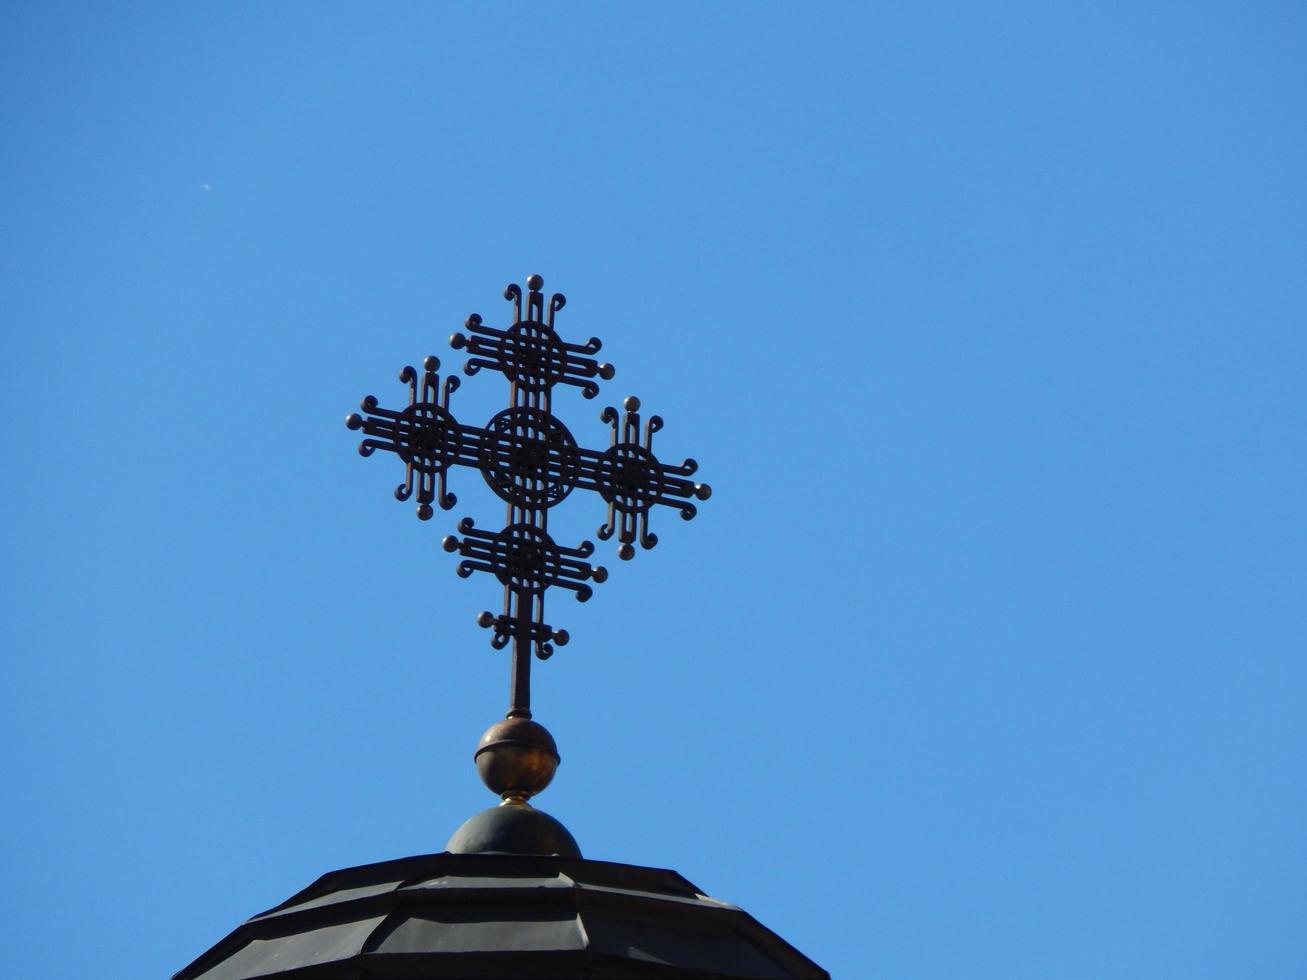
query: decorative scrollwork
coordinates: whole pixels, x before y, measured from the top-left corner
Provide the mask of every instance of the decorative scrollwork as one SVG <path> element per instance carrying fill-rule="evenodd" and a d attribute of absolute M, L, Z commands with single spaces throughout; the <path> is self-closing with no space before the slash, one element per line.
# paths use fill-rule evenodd
<path fill-rule="evenodd" d="M 464 518 L 458 526 L 464 537 L 447 536 L 444 540 L 445 549 L 463 556 L 458 568 L 458 575 L 465 578 L 477 571 L 491 572 L 504 585 L 522 594 L 536 596 L 552 585 L 574 591 L 578 601 L 586 601 L 594 594 L 588 580 L 605 581 L 607 573 L 602 566 L 594 566 L 585 560 L 594 552 L 593 543 L 584 540 L 578 549 L 560 546 L 543 530 L 526 523 L 511 524 L 497 533 L 477 529 L 471 518 Z"/>
<path fill-rule="evenodd" d="M 650 549 L 657 545 L 658 537 L 649 531 L 649 511 L 656 504 L 678 508 L 684 520 L 695 518 L 698 509 L 688 499 L 708 500 L 712 488 L 684 479 L 697 472 L 697 463 L 689 458 L 678 466 L 661 463 L 652 452 L 652 436 L 665 424 L 659 416 L 651 415 L 646 424 L 642 444 L 640 438 L 639 400 L 631 395 L 624 401 L 625 417 L 612 407 L 604 409 L 600 419 L 611 425 L 611 446 L 602 453 L 589 455 L 585 469 L 587 486 L 592 486 L 609 505 L 607 521 L 595 532 L 601 540 L 609 540 L 616 532 L 619 543 L 618 556 L 627 561 L 635 555 L 634 542 L 638 539 L 643 548 Z"/>
<path fill-rule="evenodd" d="M 549 413 L 531 407 L 513 407 L 500 412 L 489 421 L 480 442 L 481 472 L 488 485 L 502 499 L 524 509 L 547 509 L 562 501 L 574 488 L 580 458 L 575 440 L 565 426 Z"/>
<path fill-rule="evenodd" d="M 410 499 L 416 489 L 419 504 L 417 512 L 420 519 L 429 520 L 433 513 L 431 503 L 436 500 L 444 510 L 456 505 L 456 495 L 446 492 L 446 473 L 451 464 L 458 462 L 463 443 L 462 430 L 448 409 L 449 396 L 459 387 L 459 378 L 448 376 L 442 389 L 438 372 L 441 363 L 433 356 L 425 358 L 420 397 L 418 391 L 418 374 L 412 366 L 405 366 L 398 378 L 410 387 L 409 405 L 399 412 L 379 407 L 377 399 L 370 395 L 364 398 L 360 408 L 369 415 L 365 418 L 355 413 L 347 417 L 346 424 L 352 430 L 362 429 L 367 437 L 357 447 L 361 456 L 370 456 L 378 449 L 395 453 L 406 463 L 405 482 L 396 487 L 394 494 L 401 502 Z"/>
<path fill-rule="evenodd" d="M 530 276 L 525 297 L 520 287 L 510 283 L 503 294 L 513 305 L 513 323 L 504 330 L 485 326 L 477 313 L 466 319 L 468 334 L 454 333 L 450 346 L 468 351 L 463 373 L 474 375 L 485 367 L 502 373 L 511 383 L 510 405 L 482 427 L 461 425 L 449 411 L 449 396 L 460 386 L 456 377 L 439 378 L 440 361 L 427 357 L 421 378 L 412 366 L 401 371 L 400 380 L 409 386 L 409 404 L 401 410 L 381 409 L 373 395 L 362 400 L 366 417 L 354 413 L 346 419 L 348 428 L 365 432 L 358 452 L 367 457 L 379 449 L 397 454 L 406 464 L 405 482 L 394 490 L 398 500 L 418 499 L 418 517 L 429 520 L 434 502 L 449 510 L 457 500 L 446 488 L 447 473 L 456 465 L 478 470 L 495 494 L 508 503 L 509 519 L 502 531 L 481 530 L 467 517 L 458 526 L 463 537 L 445 537 L 444 548 L 461 556 L 456 572 L 464 578 L 481 571 L 494 575 L 504 588 L 503 613 L 482 612 L 476 622 L 492 631 L 491 646 L 498 650 L 515 641 L 510 714 L 529 717 L 529 651 L 544 659 L 569 638 L 543 621 L 547 590 L 562 587 L 584 602 L 607 576 L 605 567 L 589 563 L 595 547 L 587 540 L 574 549 L 559 545 L 546 531 L 548 512 L 578 488 L 594 491 L 608 504 L 607 520 L 597 531 L 602 540 L 617 536 L 619 557 L 633 558 L 636 543 L 651 549 L 659 540 L 649 529 L 650 514 L 656 505 L 676 508 L 687 521 L 698 513 L 693 500 L 707 500 L 711 488 L 688 479 L 698 470 L 694 459 L 675 465 L 661 462 L 652 451 L 652 436 L 664 426 L 659 416 L 649 416 L 641 432 L 640 402 L 632 396 L 624 401 L 624 414 L 609 406 L 600 416 L 611 428 L 610 446 L 600 451 L 579 448 L 572 434 L 551 412 L 552 391 L 559 385 L 575 387 L 588 399 L 600 390 L 595 379 L 612 379 L 613 368 L 594 359 L 602 344 L 594 337 L 584 344 L 566 343 L 554 330 L 555 316 L 567 302 L 560 293 L 545 301 L 540 276 Z"/>
<path fill-rule="evenodd" d="M 658 460 L 649 450 L 635 443 L 623 442 L 612 445 L 603 453 L 599 471 L 599 491 L 602 497 L 623 513 L 644 514 L 662 495 L 663 488 Z"/>
<path fill-rule="evenodd" d="M 484 368 L 500 371 L 511 382 L 525 392 L 548 393 L 557 383 L 578 387 L 585 398 L 594 398 L 600 389 L 593 378 L 611 379 L 615 372 L 611 365 L 598 362 L 593 357 L 603 345 L 596 337 L 581 345 L 563 342 L 554 331 L 555 314 L 567 303 L 563 294 L 555 293 L 550 299 L 546 314 L 541 289 L 543 281 L 538 275 L 528 278 L 527 316 L 523 318 L 521 289 L 514 283 L 505 288 L 504 294 L 514 305 L 514 324 L 503 330 L 485 326 L 479 314 L 471 314 L 464 323 L 471 336 L 456 332 L 450 339 L 451 347 L 467 350 L 470 356 L 464 366 L 464 373 L 474 375 Z"/>
<path fill-rule="evenodd" d="M 573 591 L 578 601 L 587 601 L 594 593 L 589 581 L 601 583 L 607 579 L 607 569 L 584 560 L 593 554 L 593 543 L 584 540 L 577 549 L 560 546 L 542 529 L 527 523 L 514 523 L 495 533 L 478 529 L 471 518 L 464 518 L 458 526 L 463 538 L 450 535 L 443 539 L 443 548 L 462 557 L 457 569 L 458 576 L 465 578 L 478 571 L 491 573 L 505 586 L 507 601 L 504 613 L 497 617 L 485 612 L 477 620 L 484 628 L 494 627 L 492 645 L 501 649 L 512 636 L 520 637 L 534 644 L 542 660 L 551 654 L 550 639 L 564 646 L 568 638 L 566 631 L 556 631 L 542 621 L 544 591 L 553 586 Z"/>

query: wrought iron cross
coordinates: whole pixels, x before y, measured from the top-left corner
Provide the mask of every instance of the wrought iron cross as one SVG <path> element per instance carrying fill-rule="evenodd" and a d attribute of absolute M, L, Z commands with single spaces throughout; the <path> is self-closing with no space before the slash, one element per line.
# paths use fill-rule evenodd
<path fill-rule="evenodd" d="M 602 450 L 581 449 L 565 425 L 552 414 L 552 394 L 557 385 L 576 387 L 587 400 L 599 394 L 597 379 L 611 380 L 614 367 L 594 360 L 602 345 L 596 337 L 583 344 L 564 343 L 554 330 L 555 315 L 565 306 L 565 296 L 555 292 L 545 304 L 540 275 L 527 278 L 527 296 L 516 283 L 505 287 L 504 298 L 512 302 L 514 322 L 504 330 L 486 326 L 477 313 L 466 318 L 468 334 L 454 333 L 450 346 L 469 354 L 462 371 L 472 377 L 484 368 L 501 372 L 510 384 L 509 406 L 480 427 L 463 424 L 452 415 L 448 403 L 461 382 L 454 375 L 441 380 L 439 359 L 427 357 L 422 374 L 407 365 L 398 376 L 409 388 L 409 404 L 399 411 L 382 408 L 371 394 L 360 403 L 364 415 L 350 414 L 346 426 L 365 433 L 358 452 L 366 458 L 379 449 L 397 454 L 406 464 L 405 480 L 393 492 L 400 501 L 418 498 L 417 516 L 424 521 L 433 517 L 433 502 L 448 511 L 458 500 L 446 487 L 449 470 L 457 465 L 479 470 L 488 485 L 507 505 L 506 525 L 498 532 L 478 528 L 469 516 L 459 521 L 460 534 L 443 538 L 443 549 L 461 555 L 457 575 L 465 578 L 478 571 L 491 572 L 504 587 L 503 610 L 498 616 L 486 610 L 476 618 L 479 625 L 492 630 L 491 646 L 500 650 L 514 641 L 509 717 L 530 718 L 530 654 L 546 660 L 570 635 L 544 622 L 544 593 L 553 586 L 571 591 L 579 602 L 592 597 L 591 582 L 604 583 L 608 573 L 603 566 L 589 563 L 595 547 L 588 539 L 575 548 L 558 545 L 548 534 L 548 512 L 577 488 L 594 491 L 607 503 L 607 519 L 596 531 L 601 541 L 617 537 L 619 558 L 632 559 L 636 542 L 648 550 L 659 540 L 648 528 L 654 505 L 676 508 L 687 521 L 698 513 L 693 500 L 708 500 L 711 487 L 690 481 L 698 466 L 692 458 L 677 465 L 662 462 L 652 453 L 652 436 L 664 426 L 660 416 L 648 416 L 641 435 L 640 401 L 633 396 L 623 402 L 623 412 L 607 406 L 600 416 L 611 428 L 609 447 Z"/>

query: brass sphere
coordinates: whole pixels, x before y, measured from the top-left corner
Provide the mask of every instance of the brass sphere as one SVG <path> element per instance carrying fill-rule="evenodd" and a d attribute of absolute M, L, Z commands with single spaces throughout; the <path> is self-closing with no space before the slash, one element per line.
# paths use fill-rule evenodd
<path fill-rule="evenodd" d="M 482 737 L 474 756 L 479 773 L 486 786 L 507 804 L 525 805 L 528 798 L 542 792 L 552 780 L 560 760 L 555 741 L 545 727 L 528 718 L 510 717 L 491 726 Z"/>

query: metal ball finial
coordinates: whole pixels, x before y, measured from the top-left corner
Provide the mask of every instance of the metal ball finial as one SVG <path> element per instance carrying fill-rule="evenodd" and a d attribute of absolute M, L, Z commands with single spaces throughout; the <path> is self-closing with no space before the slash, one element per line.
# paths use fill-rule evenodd
<path fill-rule="evenodd" d="M 544 281 L 541 275 L 533 274 L 527 277 L 526 286 L 533 291 L 538 291 L 543 287 Z"/>
<path fill-rule="evenodd" d="M 474 756 L 480 776 L 487 787 L 501 797 L 504 805 L 526 806 L 529 798 L 543 791 L 552 780 L 560 761 L 555 741 L 545 727 L 527 717 L 510 717 L 491 726 L 483 735 Z"/>

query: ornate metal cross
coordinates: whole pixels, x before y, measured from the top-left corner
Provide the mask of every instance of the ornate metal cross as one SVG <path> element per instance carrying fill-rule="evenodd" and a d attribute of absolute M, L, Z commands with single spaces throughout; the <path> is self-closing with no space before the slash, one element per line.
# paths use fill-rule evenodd
<path fill-rule="evenodd" d="M 418 498 L 417 516 L 424 521 L 433 517 L 433 502 L 448 511 L 458 500 L 445 486 L 451 467 L 477 468 L 489 486 L 507 505 L 506 525 L 499 531 L 482 530 L 467 516 L 459 522 L 460 536 L 445 536 L 443 549 L 461 555 L 457 575 L 465 578 L 480 570 L 494 575 L 504 587 L 503 611 L 497 616 L 486 610 L 476 618 L 479 625 L 493 630 L 491 644 L 497 650 L 514 641 L 509 717 L 530 718 L 530 653 L 546 660 L 570 635 L 544 622 L 544 593 L 553 586 L 571 591 L 579 602 L 592 597 L 591 582 L 604 583 L 608 570 L 589 561 L 595 547 L 588 539 L 575 548 L 558 545 L 548 534 L 548 512 L 577 488 L 594 491 L 608 504 L 607 520 L 596 531 L 601 540 L 617 537 L 619 558 L 632 559 L 637 540 L 645 550 L 656 546 L 657 536 L 649 530 L 650 513 L 656 504 L 676 508 L 687 521 L 698 513 L 692 500 L 708 500 L 711 487 L 690 481 L 698 466 L 692 458 L 676 465 L 661 462 L 652 452 L 652 436 L 664 426 L 660 416 L 648 416 L 641 436 L 640 402 L 628 396 L 621 411 L 607 406 L 600 416 L 611 428 L 610 446 L 602 450 L 581 449 L 565 425 L 552 414 L 552 393 L 557 385 L 576 387 L 587 400 L 599 394 L 596 380 L 613 378 L 613 366 L 594 360 L 602 345 L 596 337 L 580 345 L 563 342 L 554 330 L 555 315 L 565 306 L 565 296 L 555 293 L 545 303 L 540 275 L 528 277 L 526 298 L 517 284 L 507 285 L 503 296 L 513 304 L 514 322 L 504 330 L 486 326 L 476 313 L 466 319 L 468 334 L 453 333 L 450 345 L 469 354 L 462 371 L 471 377 L 485 368 L 501 372 L 510 383 L 509 406 L 480 427 L 462 424 L 451 413 L 448 402 L 461 383 L 454 375 L 441 380 L 439 359 L 427 357 L 422 374 L 407 365 L 398 378 L 409 387 L 409 404 L 399 411 L 382 408 L 371 394 L 360 403 L 364 415 L 350 414 L 346 426 L 365 433 L 358 452 L 366 458 L 379 449 L 397 454 L 406 464 L 405 480 L 393 492 L 400 501 Z"/>

